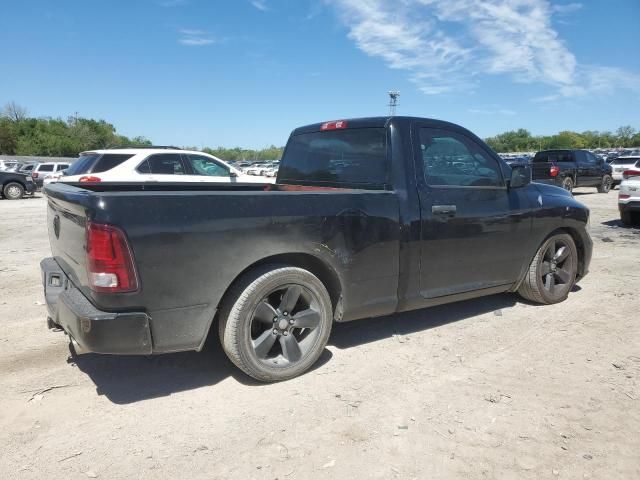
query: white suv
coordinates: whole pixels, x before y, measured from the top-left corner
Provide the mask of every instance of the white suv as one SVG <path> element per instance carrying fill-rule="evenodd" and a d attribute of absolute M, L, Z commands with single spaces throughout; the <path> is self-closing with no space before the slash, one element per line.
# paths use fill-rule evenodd
<path fill-rule="evenodd" d="M 610 164 L 612 168 L 612 177 L 614 182 L 614 186 L 620 184 L 623 179 L 623 172 L 633 167 L 640 160 L 640 156 L 629 155 L 619 157 L 613 160 Z"/>
<path fill-rule="evenodd" d="M 630 225 L 637 221 L 640 214 L 640 158 L 637 163 L 626 170 L 623 174 L 623 179 L 619 189 L 618 203 L 621 220 L 625 225 Z M 634 220 L 634 214 L 636 217 Z"/>
<path fill-rule="evenodd" d="M 45 177 L 52 175 L 54 175 L 59 172 L 68 168 L 70 165 L 69 163 L 53 162 L 48 162 L 44 163 L 40 163 L 34 166 L 32 170 L 31 175 L 34 181 L 38 187 L 42 187 Z"/>
<path fill-rule="evenodd" d="M 99 182 L 103 181 L 116 182 L 249 182 L 269 183 L 274 181 L 263 177 L 249 176 L 218 158 L 202 152 L 178 149 L 173 147 L 146 147 L 144 148 L 124 148 L 88 151 L 81 153 L 78 159 L 57 180 L 61 182 Z"/>

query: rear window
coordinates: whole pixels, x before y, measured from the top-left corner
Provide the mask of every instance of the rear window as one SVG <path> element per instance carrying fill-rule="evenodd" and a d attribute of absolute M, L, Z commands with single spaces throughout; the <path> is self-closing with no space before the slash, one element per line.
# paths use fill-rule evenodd
<path fill-rule="evenodd" d="M 534 163 L 543 162 L 573 162 L 571 152 L 537 152 L 533 160 Z"/>
<path fill-rule="evenodd" d="M 88 154 L 86 155 L 80 155 L 78 159 L 67 169 L 67 175 L 76 175 L 81 174 L 88 173 L 95 162 L 99 158 L 100 154 Z"/>
<path fill-rule="evenodd" d="M 360 185 L 372 188 L 383 188 L 387 181 L 387 151 L 386 132 L 384 128 L 361 128 L 305 133 L 291 137 L 280 164 L 278 181 L 287 183 Z"/>
<path fill-rule="evenodd" d="M 636 157 L 632 157 L 634 158 L 620 158 L 614 159 L 611 163 L 611 165 L 633 165 L 637 163 L 640 158 Z"/>

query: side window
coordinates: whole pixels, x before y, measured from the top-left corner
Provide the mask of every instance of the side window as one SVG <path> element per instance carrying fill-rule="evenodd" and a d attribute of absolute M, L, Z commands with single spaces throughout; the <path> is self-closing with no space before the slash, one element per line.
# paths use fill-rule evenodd
<path fill-rule="evenodd" d="M 38 172 L 53 172 L 54 170 L 54 165 L 52 164 L 42 164 L 44 165 L 40 165 L 38 169 Z"/>
<path fill-rule="evenodd" d="M 498 162 L 472 140 L 453 132 L 427 128 L 421 128 L 420 133 L 420 138 L 424 177 L 428 186 L 480 187 L 503 187 L 504 183 Z"/>
<path fill-rule="evenodd" d="M 121 164 L 133 156 L 132 154 L 103 154 L 92 169 L 92 173 L 99 173 L 107 171 L 112 169 Z"/>
<path fill-rule="evenodd" d="M 60 171 L 68 168 L 69 166 L 69 164 L 58 164 L 56 170 L 56 171 Z"/>
<path fill-rule="evenodd" d="M 188 154 L 186 157 L 195 175 L 199 175 L 221 177 L 230 177 L 230 173 L 229 169 L 220 164 L 211 158 L 199 155 Z"/>
<path fill-rule="evenodd" d="M 168 175 L 182 175 L 185 173 L 180 154 L 155 154 L 147 158 L 137 169 L 139 173 L 163 174 Z"/>
<path fill-rule="evenodd" d="M 598 159 L 595 155 L 590 152 L 586 152 L 587 160 L 589 164 L 594 165 L 598 164 Z"/>

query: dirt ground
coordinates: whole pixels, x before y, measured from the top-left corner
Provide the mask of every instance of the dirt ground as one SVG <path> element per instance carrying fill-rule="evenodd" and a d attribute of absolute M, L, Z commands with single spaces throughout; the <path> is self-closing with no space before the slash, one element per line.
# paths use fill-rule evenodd
<path fill-rule="evenodd" d="M 322 359 L 312 371 L 292 381 L 270 385 L 257 384 L 232 367 L 213 338 L 204 351 L 149 357 L 71 356 L 65 334 L 47 331 L 38 261 L 49 254 L 44 197 L 0 203 L 0 477 L 10 479 L 154 478 L 227 479 L 315 479 L 364 478 L 387 479 L 485 478 L 508 479 L 639 479 L 640 471 L 640 229 L 623 228 L 618 221 L 617 192 L 598 194 L 589 189 L 575 196 L 591 208 L 594 251 L 591 272 L 563 304 L 541 307 L 521 303 L 516 295 L 507 294 L 387 317 L 337 325 Z"/>

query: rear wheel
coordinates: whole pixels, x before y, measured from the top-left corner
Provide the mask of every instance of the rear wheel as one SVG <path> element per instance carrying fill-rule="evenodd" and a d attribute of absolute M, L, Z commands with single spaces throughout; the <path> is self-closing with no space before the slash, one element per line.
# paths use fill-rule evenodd
<path fill-rule="evenodd" d="M 624 225 L 629 226 L 633 224 L 633 220 L 632 213 L 633 212 L 627 211 L 620 213 L 621 220 Z"/>
<path fill-rule="evenodd" d="M 604 175 L 601 183 L 597 188 L 598 192 L 601 193 L 608 193 L 612 188 L 613 184 L 613 180 L 611 176 L 609 175 Z"/>
<path fill-rule="evenodd" d="M 562 182 L 562 188 L 563 188 L 571 193 L 574 187 L 573 179 L 570 177 L 565 177 Z"/>
<path fill-rule="evenodd" d="M 319 358 L 327 342 L 332 326 L 332 305 L 328 292 L 320 280 L 308 271 L 295 267 L 270 265 L 254 271 L 246 275 L 233 287 L 223 305 L 220 312 L 219 333 L 223 348 L 230 360 L 248 375 L 258 380 L 268 382 L 285 380 L 300 375 L 311 367 Z"/>
<path fill-rule="evenodd" d="M 531 263 L 525 278 L 518 291 L 523 298 L 540 304 L 554 304 L 565 300 L 575 283 L 577 273 L 578 257 L 576 246 L 571 236 L 567 234 L 556 234 L 545 241 L 539 249 Z"/>
<path fill-rule="evenodd" d="M 11 182 L 6 185 L 3 190 L 3 194 L 6 199 L 10 200 L 14 200 L 21 199 L 24 195 L 25 191 L 21 184 L 15 182 Z"/>

